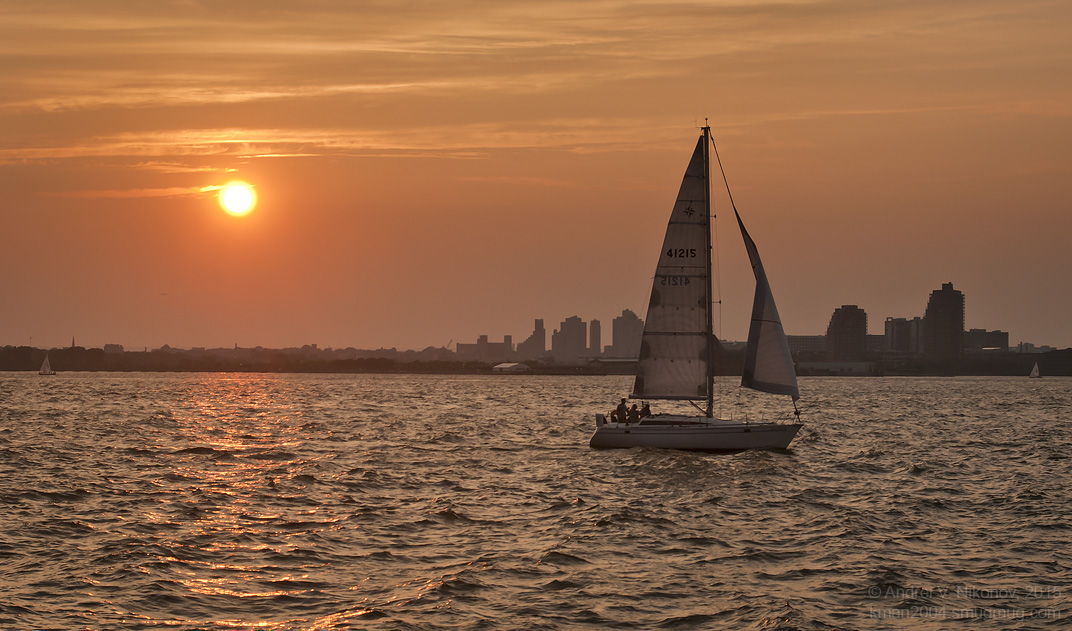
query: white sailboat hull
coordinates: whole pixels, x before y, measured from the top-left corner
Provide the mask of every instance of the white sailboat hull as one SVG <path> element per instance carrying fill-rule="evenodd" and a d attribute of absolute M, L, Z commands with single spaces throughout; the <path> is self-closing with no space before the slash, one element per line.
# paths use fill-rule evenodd
<path fill-rule="evenodd" d="M 597 428 L 590 441 L 590 447 L 604 449 L 640 447 L 701 451 L 735 451 L 755 449 L 786 449 L 803 425 L 784 423 L 746 423 L 701 417 L 657 415 L 638 423 L 608 423 L 600 413 L 597 417 Z"/>

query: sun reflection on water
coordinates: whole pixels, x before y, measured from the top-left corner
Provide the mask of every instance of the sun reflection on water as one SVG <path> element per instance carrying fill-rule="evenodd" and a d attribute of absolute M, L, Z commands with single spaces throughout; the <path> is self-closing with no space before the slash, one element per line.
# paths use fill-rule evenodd
<path fill-rule="evenodd" d="M 210 608 L 221 598 L 234 599 L 229 606 L 243 608 L 242 602 L 256 603 L 255 608 L 270 607 L 274 599 L 313 597 L 319 588 L 306 569 L 324 567 L 316 552 L 315 534 L 339 527 L 340 517 L 323 516 L 309 495 L 303 477 L 313 481 L 323 456 L 312 457 L 302 451 L 308 433 L 302 412 L 292 398 L 281 396 L 278 381 L 269 375 L 229 375 L 190 384 L 184 400 L 169 411 L 177 426 L 170 449 L 171 466 L 165 471 L 166 480 L 157 480 L 169 490 L 139 516 L 141 522 L 159 526 L 162 545 L 172 553 L 156 557 L 158 562 L 169 569 L 175 585 Z M 271 628 L 275 623 L 263 620 L 234 620 L 233 626 Z M 228 620 L 215 620 L 215 626 L 229 626 Z"/>

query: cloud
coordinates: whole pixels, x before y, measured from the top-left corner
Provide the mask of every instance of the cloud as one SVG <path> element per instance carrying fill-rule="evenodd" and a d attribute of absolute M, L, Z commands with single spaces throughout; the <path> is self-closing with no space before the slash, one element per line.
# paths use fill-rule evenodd
<path fill-rule="evenodd" d="M 117 190 L 90 190 L 55 192 L 43 193 L 43 195 L 57 197 L 84 199 L 111 198 L 149 198 L 172 197 L 183 197 L 199 195 L 222 188 L 218 186 L 210 187 L 182 187 L 148 188 Z"/>
<path fill-rule="evenodd" d="M 402 157 L 437 156 L 469 159 L 489 155 L 492 151 L 510 149 L 550 149 L 574 151 L 604 151 L 636 144 L 638 131 L 628 138 L 615 134 L 615 130 L 638 127 L 637 120 L 557 119 L 523 126 L 493 122 L 462 125 L 418 126 L 402 129 L 348 128 L 182 129 L 123 133 L 85 138 L 66 146 L 23 147 L 0 150 L 0 161 L 120 157 L 195 157 L 218 156 L 241 157 L 328 156 L 385 156 Z M 145 161 L 133 165 L 139 168 L 178 172 L 217 169 L 205 167 L 189 167 L 173 161 Z"/>
<path fill-rule="evenodd" d="M 196 173 L 225 173 L 237 171 L 233 168 L 222 168 L 210 166 L 196 166 L 187 164 L 171 162 L 142 162 L 131 165 L 132 168 L 154 171 L 171 174 Z"/>
<path fill-rule="evenodd" d="M 207 157 L 243 158 L 341 156 L 484 158 L 504 149 L 542 149 L 584 153 L 659 148 L 669 131 L 709 114 L 739 129 L 780 121 L 944 111 L 1016 115 L 1066 115 L 1065 90 L 1019 70 L 1041 63 L 1049 76 L 1062 76 L 1069 62 L 1063 38 L 1052 33 L 1070 11 L 1051 3 L 1029 0 L 1014 7 L 994 0 L 944 7 L 920 0 L 894 3 L 794 0 L 771 2 L 660 2 L 605 0 L 587 3 L 462 1 L 448 5 L 322 0 L 295 10 L 287 3 L 236 1 L 221 5 L 201 3 L 135 5 L 128 0 L 105 0 L 89 6 L 65 2 L 8 3 L 0 8 L 0 55 L 17 60 L 0 79 L 0 125 L 18 132 L 0 139 L 0 164 L 41 160 L 123 157 L 175 165 Z M 1009 26 L 1041 34 L 1025 47 Z M 138 167 L 178 173 L 182 167 Z"/>

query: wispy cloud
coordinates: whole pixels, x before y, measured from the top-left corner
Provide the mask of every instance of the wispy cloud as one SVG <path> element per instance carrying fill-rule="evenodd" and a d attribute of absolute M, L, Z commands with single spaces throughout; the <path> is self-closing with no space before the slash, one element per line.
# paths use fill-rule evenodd
<path fill-rule="evenodd" d="M 862 3 L 854 0 L 696 1 L 499 2 L 470 0 L 412 10 L 388 2 L 354 3 L 324 0 L 295 11 L 289 5 L 238 0 L 223 7 L 197 3 L 136 5 L 128 0 L 107 0 L 88 6 L 56 0 L 38 2 L 0 5 L 0 57 L 14 60 L 0 79 L 0 122 L 19 133 L 0 139 L 0 162 L 117 157 L 145 160 L 143 168 L 173 172 L 206 157 L 429 156 L 474 160 L 504 149 L 549 149 L 585 153 L 657 146 L 673 117 L 726 114 L 737 128 L 777 121 L 949 111 L 1059 116 L 1067 112 L 1067 88 L 1041 87 L 1034 92 L 989 88 L 990 80 L 1025 81 L 1019 68 L 1041 67 L 1055 77 L 1072 62 L 1053 31 L 1072 10 L 1046 0 L 1027 0 L 1014 8 L 999 0 L 964 3 L 955 12 L 922 0 L 893 3 Z M 1039 44 L 1027 48 L 1006 36 L 1010 24 L 1042 33 Z"/>
<path fill-rule="evenodd" d="M 195 196 L 219 190 L 220 186 L 208 187 L 182 187 L 148 188 L 117 190 L 86 190 L 55 192 L 43 193 L 47 196 L 85 199 L 108 198 L 150 198 Z"/>
<path fill-rule="evenodd" d="M 741 112 L 789 116 L 798 108 L 772 85 L 799 98 L 836 98 L 849 109 L 871 109 L 919 106 L 905 101 L 908 92 L 923 100 L 941 91 L 943 106 L 980 102 L 980 95 L 948 79 L 962 72 L 984 73 L 996 64 L 1010 73 L 1039 59 L 1068 65 L 1068 54 L 1049 43 L 1032 50 L 1008 45 L 1007 24 L 1014 23 L 1050 32 L 1070 11 L 1048 0 L 1026 0 L 1013 8 L 999 0 L 961 3 L 955 12 L 921 0 L 892 3 L 866 3 L 853 0 L 697 1 L 496 2 L 481 0 L 414 6 L 385 2 L 318 1 L 296 10 L 288 4 L 239 0 L 221 5 L 197 2 L 148 4 L 114 0 L 84 4 L 44 0 L 0 5 L 0 57 L 10 59 L 0 80 L 0 116 L 88 115 L 135 109 L 142 130 L 177 130 L 195 127 L 194 119 L 236 120 L 255 108 L 264 120 L 246 120 L 251 134 L 274 128 L 281 133 L 248 151 L 235 150 L 235 142 L 191 141 L 174 150 L 197 155 L 305 154 L 286 134 L 316 136 L 310 121 L 323 128 L 337 125 L 340 143 L 310 139 L 319 150 L 365 150 L 368 127 L 407 137 L 402 115 L 439 116 L 465 126 L 474 121 L 537 120 L 545 125 L 601 108 L 608 118 L 660 116 L 736 103 Z M 911 81 L 913 90 L 849 89 L 845 87 Z M 102 156 L 121 149 L 102 134 Z M 92 152 L 91 146 L 72 146 L 72 154 Z M 27 154 L 46 152 L 28 145 Z"/>
<path fill-rule="evenodd" d="M 143 107 L 249 103 L 270 100 L 316 100 L 324 97 L 428 94 L 472 90 L 508 94 L 550 90 L 596 89 L 602 83 L 691 74 L 721 58 L 723 67 L 739 66 L 739 57 L 787 47 L 828 46 L 854 41 L 878 41 L 911 22 L 910 34 L 928 33 L 927 6 L 917 2 L 883 5 L 830 2 L 671 2 L 517 3 L 463 2 L 412 11 L 377 3 L 320 2 L 296 12 L 285 8 L 235 2 L 222 11 L 191 3 L 179 12 L 169 5 L 145 5 L 114 1 L 85 6 L 44 1 L 6 8 L 0 28 L 0 54 L 21 60 L 5 73 L 0 106 L 11 110 L 40 109 L 47 112 L 114 107 Z M 981 3 L 965 20 L 987 14 L 987 3 Z"/>
<path fill-rule="evenodd" d="M 129 166 L 133 168 L 172 174 L 195 173 L 223 173 L 234 172 L 236 169 L 228 167 L 223 168 L 211 166 L 197 166 L 188 164 L 172 162 L 141 162 Z"/>
<path fill-rule="evenodd" d="M 416 157 L 433 155 L 442 157 L 473 158 L 503 149 L 554 149 L 574 151 L 608 150 L 636 144 L 636 135 L 626 137 L 614 131 L 626 128 L 650 128 L 650 123 L 640 125 L 634 120 L 609 119 L 601 120 L 586 119 L 556 120 L 522 126 L 491 122 L 443 126 L 414 126 L 409 128 L 388 130 L 367 128 L 221 129 L 182 129 L 163 131 L 133 132 L 85 138 L 66 146 L 47 146 L 0 149 L 0 160 L 33 160 L 120 157 L 278 157 L 342 155 L 354 156 L 383 155 Z M 190 172 L 192 168 L 175 161 L 145 161 L 134 164 L 138 168 L 177 172 Z M 217 170 L 209 167 L 196 167 L 195 170 Z"/>
<path fill-rule="evenodd" d="M 98 76 L 92 86 L 80 77 L 54 76 L 47 90 L 54 92 L 59 88 L 67 87 L 61 93 L 0 102 L 0 107 L 17 112 L 36 109 L 46 112 L 56 112 L 113 107 L 129 108 L 166 105 L 172 107 L 195 105 L 232 104 L 271 100 L 308 100 L 346 95 L 427 92 L 476 88 L 487 82 L 473 78 L 465 82 L 430 81 L 402 83 L 296 86 L 262 86 L 249 85 L 249 78 L 195 77 L 184 76 L 156 77 L 150 83 Z"/>

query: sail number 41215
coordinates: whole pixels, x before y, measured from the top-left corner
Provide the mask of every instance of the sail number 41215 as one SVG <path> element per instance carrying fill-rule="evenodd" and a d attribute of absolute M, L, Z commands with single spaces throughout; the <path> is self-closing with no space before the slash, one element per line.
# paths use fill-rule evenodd
<path fill-rule="evenodd" d="M 697 248 L 671 248 L 666 251 L 666 255 L 671 258 L 695 258 L 697 255 Z"/>

